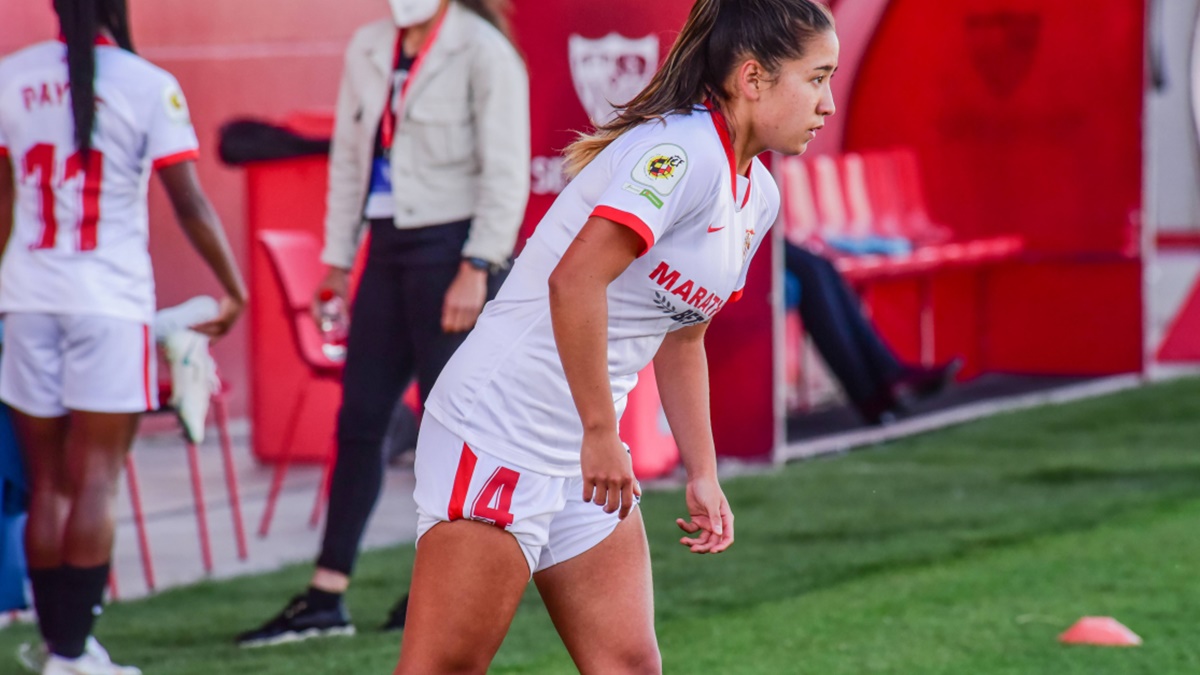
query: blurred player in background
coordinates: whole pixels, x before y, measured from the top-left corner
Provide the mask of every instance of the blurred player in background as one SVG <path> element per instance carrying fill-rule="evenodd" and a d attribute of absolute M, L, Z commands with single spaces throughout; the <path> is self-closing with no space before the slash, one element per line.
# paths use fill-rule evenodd
<path fill-rule="evenodd" d="M 768 150 L 799 155 L 835 110 L 829 80 L 837 66 L 838 44 L 828 10 L 810 0 L 699 0 L 662 67 L 645 90 L 622 108 L 616 118 L 567 149 L 567 164 L 575 177 L 542 220 L 496 299 L 486 307 L 475 329 L 446 367 L 428 401 L 416 453 L 418 545 L 406 628 L 397 674 L 483 673 L 500 646 L 531 575 L 576 666 L 584 673 L 653 673 L 662 670 L 655 635 L 650 560 L 630 457 L 618 434 L 618 421 L 639 372 L 653 359 L 663 406 L 687 470 L 685 544 L 694 553 L 720 553 L 734 542 L 733 516 L 718 481 L 709 407 L 705 329 L 724 304 L 740 297 L 750 261 L 778 214 L 779 191 L 757 155 Z"/>
<path fill-rule="evenodd" d="M 132 53 L 125 0 L 55 0 L 62 38 L 32 46 L 0 61 L 0 242 L 5 242 L 0 272 L 0 309 L 5 315 L 4 357 L 0 366 L 0 398 L 11 407 L 29 471 L 32 495 L 26 532 L 26 554 L 45 651 L 24 649 L 22 662 L 47 674 L 103 675 L 139 673 L 137 668 L 114 665 L 90 635 L 108 578 L 114 534 L 114 504 L 119 476 L 142 413 L 158 407 L 153 337 L 155 294 L 148 244 L 147 188 L 152 171 L 161 177 L 183 230 L 227 292 L 215 319 L 191 328 L 215 338 L 227 333 L 243 309 L 247 292 L 216 216 L 198 182 L 195 167 L 198 145 L 182 92 L 172 76 Z"/>

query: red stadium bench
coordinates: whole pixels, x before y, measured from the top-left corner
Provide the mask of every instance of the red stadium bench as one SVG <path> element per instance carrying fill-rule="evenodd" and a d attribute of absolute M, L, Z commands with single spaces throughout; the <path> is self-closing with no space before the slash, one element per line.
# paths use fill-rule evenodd
<path fill-rule="evenodd" d="M 844 277 L 861 292 L 872 283 L 908 278 L 918 284 L 920 299 L 919 349 L 922 361 L 931 365 L 935 352 L 932 281 L 935 274 L 951 270 L 983 270 L 1018 258 L 1024 249 L 1023 239 L 1014 235 L 971 239 L 957 238 L 952 228 L 935 222 L 928 214 L 917 157 L 911 150 L 899 149 L 807 157 L 778 158 L 775 169 L 783 197 L 781 216 L 786 239 L 797 245 L 821 248 L 831 258 Z M 799 356 L 802 337 L 797 312 L 789 312 L 788 327 L 789 380 L 799 376 Z M 847 250 L 894 249 L 890 252 L 848 252 Z M 802 393 L 799 407 L 808 407 Z"/>

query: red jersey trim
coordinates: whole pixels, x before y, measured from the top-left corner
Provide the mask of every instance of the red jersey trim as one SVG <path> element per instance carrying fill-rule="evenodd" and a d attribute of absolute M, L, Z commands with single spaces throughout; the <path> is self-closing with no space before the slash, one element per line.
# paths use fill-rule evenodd
<path fill-rule="evenodd" d="M 738 174 L 735 155 L 728 129 L 728 124 L 724 115 L 709 102 L 705 104 L 710 111 L 710 116 L 717 133 L 721 141 L 729 162 L 731 179 L 731 189 L 734 201 L 737 202 L 737 183 L 736 178 Z M 739 209 L 744 208 L 748 203 L 752 185 L 748 185 L 746 192 Z M 745 176 L 749 182 L 753 162 L 752 162 Z"/>
<path fill-rule="evenodd" d="M 145 397 L 145 406 L 147 411 L 151 411 L 155 409 L 151 386 L 151 375 L 152 371 L 151 364 L 151 359 L 153 355 L 151 346 L 150 325 L 143 325 L 144 354 L 143 355 L 143 382 Z"/>
<path fill-rule="evenodd" d="M 194 149 L 173 154 L 159 158 L 153 161 L 153 169 L 158 170 L 187 161 L 195 161 L 199 159 L 199 151 Z"/>
<path fill-rule="evenodd" d="M 733 292 L 728 299 L 726 303 L 733 303 L 738 301 L 742 298 L 744 289 L 740 289 Z"/>
<path fill-rule="evenodd" d="M 602 205 L 596 207 L 588 217 L 599 217 L 612 221 L 630 228 L 643 240 L 644 248 L 639 252 L 638 257 L 643 255 L 655 244 L 655 238 L 652 229 L 641 219 L 636 215 L 611 207 Z"/>
<path fill-rule="evenodd" d="M 96 46 L 111 46 L 115 47 L 119 46 L 115 41 L 106 35 L 101 34 L 96 36 L 95 43 Z M 60 33 L 58 40 L 65 44 L 66 40 L 65 36 Z"/>

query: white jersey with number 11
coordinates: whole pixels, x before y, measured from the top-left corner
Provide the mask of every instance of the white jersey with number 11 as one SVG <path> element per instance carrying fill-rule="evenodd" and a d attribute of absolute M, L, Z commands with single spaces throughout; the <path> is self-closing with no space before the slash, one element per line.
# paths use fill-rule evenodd
<path fill-rule="evenodd" d="M 96 46 L 96 113 L 91 152 L 85 155 L 77 150 L 64 43 L 55 40 L 31 46 L 0 61 L 0 155 L 11 161 L 16 183 L 15 224 L 0 269 L 0 312 L 18 312 L 106 316 L 150 324 L 155 308 L 154 283 L 148 248 L 148 186 L 151 170 L 197 158 L 198 144 L 181 89 L 172 75 L 102 38 Z"/>

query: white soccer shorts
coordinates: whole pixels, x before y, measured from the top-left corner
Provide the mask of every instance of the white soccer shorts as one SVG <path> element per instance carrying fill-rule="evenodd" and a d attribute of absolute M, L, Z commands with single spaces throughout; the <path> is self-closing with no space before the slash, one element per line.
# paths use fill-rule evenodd
<path fill-rule="evenodd" d="M 157 358 L 151 329 L 148 325 L 128 320 L 101 316 L 58 315 L 34 313 L 8 313 L 4 323 L 3 355 L 0 359 L 0 399 L 17 410 L 36 417 L 60 417 L 70 410 L 105 413 L 135 413 L 157 409 Z"/>
<path fill-rule="evenodd" d="M 505 530 L 515 537 L 528 563 L 531 575 L 586 552 L 611 534 L 620 521 L 617 513 L 607 514 L 601 506 L 582 501 L 583 482 L 581 476 L 569 477 L 548 476 L 507 463 L 485 452 L 470 447 L 431 415 L 423 416 L 416 452 L 415 469 L 416 484 L 415 497 L 418 516 L 418 540 L 438 523 L 467 518 L 492 524 Z"/>

